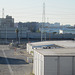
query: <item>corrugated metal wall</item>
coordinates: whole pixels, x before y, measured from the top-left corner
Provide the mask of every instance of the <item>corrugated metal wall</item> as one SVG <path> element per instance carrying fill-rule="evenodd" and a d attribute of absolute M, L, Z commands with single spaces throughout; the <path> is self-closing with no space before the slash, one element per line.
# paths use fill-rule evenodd
<path fill-rule="evenodd" d="M 75 57 L 69 56 L 71 57 L 66 56 L 68 57 L 65 56 L 63 57 L 59 56 L 61 57 L 45 57 L 44 60 L 44 72 L 45 74 L 43 75 L 75 75 L 74 71 L 75 73 L 75 65 L 74 67 L 75 63 Z"/>
<path fill-rule="evenodd" d="M 35 75 L 75 75 L 75 57 L 73 56 L 45 56 L 45 57 L 41 54 L 34 50 L 34 54 L 33 65 L 33 71 Z"/>
<path fill-rule="evenodd" d="M 44 65 L 43 67 L 44 63 L 44 59 L 43 55 L 40 54 L 36 52 L 34 52 L 34 53 L 33 66 L 33 71 L 35 75 L 44 75 Z"/>

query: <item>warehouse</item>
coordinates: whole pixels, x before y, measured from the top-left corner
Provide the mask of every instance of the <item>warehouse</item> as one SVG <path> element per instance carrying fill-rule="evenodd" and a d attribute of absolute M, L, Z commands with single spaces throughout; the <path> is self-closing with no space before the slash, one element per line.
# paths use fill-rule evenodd
<path fill-rule="evenodd" d="M 29 52 L 29 54 L 33 51 L 35 50 L 33 49 L 38 49 L 51 48 L 49 49 L 56 48 L 75 48 L 75 41 L 68 41 L 64 40 L 66 41 L 47 41 L 37 42 L 31 43 L 27 43 L 27 52 Z"/>
<path fill-rule="evenodd" d="M 43 49 L 45 50 L 42 49 L 38 50 L 34 50 L 34 54 L 33 65 L 33 71 L 35 75 L 75 75 L 75 48 L 59 48 L 61 49 L 57 48 L 59 49 Z"/>

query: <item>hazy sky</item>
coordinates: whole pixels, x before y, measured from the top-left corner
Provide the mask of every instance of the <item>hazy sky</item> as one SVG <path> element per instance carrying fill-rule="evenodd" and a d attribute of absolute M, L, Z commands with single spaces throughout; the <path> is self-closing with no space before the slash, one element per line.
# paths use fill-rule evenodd
<path fill-rule="evenodd" d="M 62 24 L 69 24 L 74 25 L 75 23 L 75 0 L 0 0 L 0 17 L 2 17 L 2 8 L 4 8 L 5 12 L 5 16 L 8 15 L 13 16 L 11 17 L 15 18 L 15 22 L 19 22 L 20 21 L 24 22 L 31 21 L 29 22 L 33 21 L 42 22 L 42 18 L 43 8 L 43 3 L 44 1 L 46 6 L 45 8 L 46 16 L 45 14 L 46 18 L 46 21 L 51 22 L 49 23 L 60 22 Z"/>

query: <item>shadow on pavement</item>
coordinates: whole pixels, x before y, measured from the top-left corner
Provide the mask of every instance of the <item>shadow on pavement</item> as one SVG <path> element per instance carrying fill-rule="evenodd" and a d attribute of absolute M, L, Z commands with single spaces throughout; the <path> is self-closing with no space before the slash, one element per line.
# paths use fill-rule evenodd
<path fill-rule="evenodd" d="M 10 65 L 17 65 L 28 64 L 25 60 L 21 59 L 9 58 L 7 58 L 8 61 Z M 5 57 L 0 57 L 0 64 L 4 64 L 7 65 L 7 62 Z"/>

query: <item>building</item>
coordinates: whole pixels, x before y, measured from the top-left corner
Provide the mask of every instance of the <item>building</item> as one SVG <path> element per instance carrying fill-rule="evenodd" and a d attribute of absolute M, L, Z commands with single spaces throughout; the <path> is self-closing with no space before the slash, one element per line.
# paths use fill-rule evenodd
<path fill-rule="evenodd" d="M 0 39 L 4 38 L 8 38 L 9 39 L 10 38 L 15 39 L 17 37 L 16 32 L 17 27 L 16 29 L 16 27 L 8 27 L 4 28 L 6 27 L 1 27 L 0 30 Z M 28 38 L 27 33 L 31 31 L 28 30 L 28 28 L 18 28 L 18 30 L 19 30 L 18 35 L 18 38 L 27 38 L 27 36 Z"/>
<path fill-rule="evenodd" d="M 75 48 L 62 48 L 58 49 L 43 49 L 45 50 L 42 49 L 38 50 L 34 50 L 34 54 L 33 65 L 33 73 L 36 75 L 75 75 Z"/>
<path fill-rule="evenodd" d="M 14 18 L 11 17 L 13 16 L 8 16 L 7 14 L 6 18 L 0 18 L 0 27 L 14 27 Z"/>
<path fill-rule="evenodd" d="M 69 28 L 65 27 L 60 28 L 62 27 L 45 27 L 43 28 L 39 28 L 39 31 L 43 31 L 44 34 L 44 32 L 49 33 L 53 33 L 54 34 L 55 33 L 60 34 L 60 30 L 64 31 L 63 32 L 63 34 L 75 34 L 75 28 L 74 27 L 70 28 L 69 26 Z"/>
<path fill-rule="evenodd" d="M 75 27 L 64 27 L 63 30 L 63 34 L 75 34 Z"/>
<path fill-rule="evenodd" d="M 74 26 L 66 25 L 60 25 L 60 23 L 55 23 L 53 24 L 52 24 L 48 26 L 43 26 L 43 28 L 41 27 L 40 26 L 39 31 L 42 31 L 44 34 L 44 32 L 48 33 L 52 33 L 52 34 L 56 33 L 57 34 L 61 34 L 60 30 L 61 31 L 62 29 L 62 34 L 75 34 L 75 27 Z"/>
<path fill-rule="evenodd" d="M 70 41 L 64 40 L 66 41 L 44 41 L 40 42 L 28 43 L 27 46 L 27 52 L 28 52 L 33 55 L 33 73 L 36 75 L 75 75 L 75 41 Z"/>
<path fill-rule="evenodd" d="M 37 42 L 31 43 L 27 43 L 27 52 L 30 54 L 33 50 L 33 53 L 36 48 L 36 50 L 40 49 L 44 49 L 45 47 L 49 48 L 50 46 L 50 49 L 57 48 L 75 48 L 75 42 L 73 41 L 68 41 L 64 40 L 66 41 L 47 41 Z"/>
<path fill-rule="evenodd" d="M 19 32 L 18 33 L 18 37 L 19 39 L 22 38 L 27 38 L 28 36 L 28 32 L 30 32 L 30 29 L 29 31 L 27 27 L 23 27 L 23 28 L 17 27 L 18 26 L 17 22 L 15 26 L 14 25 L 14 18 L 11 17 L 13 16 L 8 16 L 7 14 L 6 18 L 0 18 L 0 39 L 9 39 L 10 38 L 15 39 L 17 37 L 16 33 L 16 29 L 18 28 Z"/>

